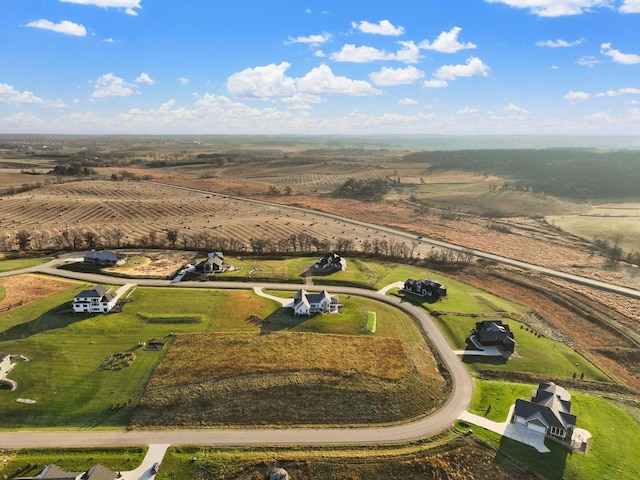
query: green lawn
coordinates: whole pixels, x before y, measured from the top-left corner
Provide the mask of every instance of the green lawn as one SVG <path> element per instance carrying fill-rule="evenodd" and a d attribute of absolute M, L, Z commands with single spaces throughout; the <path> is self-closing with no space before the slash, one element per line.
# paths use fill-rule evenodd
<path fill-rule="evenodd" d="M 138 401 L 153 370 L 168 348 L 158 351 L 150 351 L 138 346 L 143 342 L 159 338 L 170 344 L 174 333 L 213 331 L 259 333 L 260 329 L 364 335 L 368 309 L 378 312 L 377 335 L 420 341 L 420 333 L 410 318 L 395 308 L 372 300 L 346 296 L 340 300 L 345 304 L 342 315 L 317 315 L 310 318 L 295 319 L 289 309 L 282 309 L 278 303 L 258 296 L 247 290 L 231 290 L 136 287 L 128 297 L 132 301 L 124 306 L 122 313 L 83 315 L 70 312 L 70 300 L 74 294 L 89 286 L 80 284 L 74 288 L 20 307 L 0 316 L 0 352 L 25 355 L 31 361 L 17 364 L 9 377 L 19 382 L 17 391 L 0 391 L 0 429 L 27 428 L 110 427 L 127 425 L 131 413 Z M 98 367 L 109 356 L 121 352 L 133 352 L 136 358 L 130 366 L 117 370 L 103 370 Z M 250 320 L 252 314 L 269 320 L 268 327 Z M 16 402 L 17 398 L 35 399 L 36 403 L 32 405 Z"/>
<path fill-rule="evenodd" d="M 54 259 L 54 257 L 47 256 L 45 257 L 39 257 L 17 258 L 4 260 L 0 260 L 0 272 L 4 272 L 26 268 L 38 265 L 45 263 Z"/>
<path fill-rule="evenodd" d="M 40 473 L 46 465 L 54 463 L 63 470 L 71 472 L 79 472 L 86 471 L 97 463 L 101 464 L 114 471 L 123 471 L 135 469 L 143 460 L 147 449 L 142 447 L 127 447 L 129 448 L 75 449 L 56 449 L 20 450 L 17 455 L 7 462 L 4 466 L 0 464 L 0 471 L 4 478 L 13 478 L 17 476 L 34 476 Z"/>
<path fill-rule="evenodd" d="M 577 416 L 577 427 L 587 429 L 592 435 L 589 451 L 585 455 L 574 453 L 552 441 L 547 440 L 546 444 L 552 453 L 541 454 L 531 447 L 501 437 L 476 426 L 471 426 L 475 434 L 492 444 L 499 450 L 547 480 L 601 479 L 634 480 L 640 477 L 640 458 L 637 454 L 640 444 L 640 423 L 615 403 L 590 395 L 571 392 L 572 396 L 571 412 Z M 472 412 L 482 415 L 491 404 L 492 408 L 490 419 L 496 411 L 494 420 L 504 421 L 506 413 L 499 419 L 499 413 L 503 412 L 508 403 L 518 398 L 529 398 L 534 385 L 525 385 L 477 381 L 476 397 L 472 404 Z"/>
<path fill-rule="evenodd" d="M 509 319 L 501 319 L 510 326 L 517 344 L 515 352 L 507 361 L 501 357 L 464 356 L 463 360 L 473 372 L 484 369 L 533 373 L 559 377 L 572 378 L 575 373 L 577 377 L 584 373 L 584 379 L 608 382 L 609 378 L 603 372 L 577 352 L 565 344 L 541 337 L 518 321 Z M 479 318 L 464 316 L 444 315 L 436 319 L 455 349 L 465 349 L 467 345 L 467 340 Z"/>

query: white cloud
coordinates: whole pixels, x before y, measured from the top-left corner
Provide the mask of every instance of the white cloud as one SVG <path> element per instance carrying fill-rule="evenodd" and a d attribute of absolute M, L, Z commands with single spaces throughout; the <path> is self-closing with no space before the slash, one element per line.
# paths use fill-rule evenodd
<path fill-rule="evenodd" d="M 611 43 L 603 43 L 601 46 L 601 52 L 602 54 L 610 57 L 616 63 L 629 65 L 632 64 L 636 64 L 640 63 L 640 55 L 634 54 L 627 54 L 623 53 L 618 50 L 611 48 Z"/>
<path fill-rule="evenodd" d="M 101 40 L 106 43 L 113 43 L 117 42 L 112 38 L 111 37 Z"/>
<path fill-rule="evenodd" d="M 102 98 L 114 96 L 129 96 L 138 93 L 137 86 L 134 84 L 130 84 L 126 82 L 122 78 L 118 77 L 111 73 L 107 73 L 98 78 L 98 79 L 95 83 L 94 91 L 92 94 L 92 98 Z"/>
<path fill-rule="evenodd" d="M 64 3 L 71 3 L 85 5 L 91 5 L 106 8 L 124 8 L 126 13 L 137 17 L 138 13 L 135 9 L 141 9 L 141 0 L 59 0 Z"/>
<path fill-rule="evenodd" d="M 448 86 L 448 82 L 444 80 L 425 80 L 427 81 L 423 82 L 423 86 L 429 88 L 443 88 Z"/>
<path fill-rule="evenodd" d="M 526 114 L 530 112 L 524 108 L 511 103 L 510 104 L 504 107 L 502 111 L 510 112 L 514 112 Z"/>
<path fill-rule="evenodd" d="M 476 57 L 471 57 L 467 59 L 466 64 L 450 65 L 446 65 L 442 66 L 436 71 L 435 76 L 440 79 L 448 80 L 452 80 L 458 77 L 483 76 L 488 76 L 489 67 Z"/>
<path fill-rule="evenodd" d="M 39 97 L 30 91 L 20 91 L 8 84 L 4 83 L 0 83 L 0 103 L 17 104 L 17 105 L 24 104 L 31 104 L 42 105 L 48 107 L 62 108 L 66 105 L 60 100 L 46 100 Z"/>
<path fill-rule="evenodd" d="M 382 20 L 377 24 L 371 23 L 367 21 L 352 22 L 352 27 L 359 30 L 364 33 L 375 34 L 389 36 L 399 36 L 404 34 L 404 27 L 400 26 L 397 27 L 393 25 L 387 20 Z"/>
<path fill-rule="evenodd" d="M 600 63 L 601 63 L 601 61 L 592 56 L 582 56 L 577 62 L 579 65 L 584 66 L 591 68 Z"/>
<path fill-rule="evenodd" d="M 473 114 L 478 113 L 478 110 L 474 108 L 466 107 L 462 109 L 461 109 L 456 112 L 458 114 L 463 114 L 461 115 L 468 114 Z"/>
<path fill-rule="evenodd" d="M 387 53 L 383 50 L 379 50 L 373 47 L 365 46 L 361 46 L 357 47 L 353 44 L 345 44 L 339 52 L 335 52 L 331 54 L 330 58 L 335 61 L 340 62 L 367 63 L 382 60 L 390 60 L 395 59 L 395 55 L 392 53 Z"/>
<path fill-rule="evenodd" d="M 589 100 L 590 96 L 588 93 L 580 91 L 570 91 L 570 92 L 563 96 L 562 98 L 572 103 Z"/>
<path fill-rule="evenodd" d="M 640 13 L 640 0 L 625 0 L 623 4 L 620 8 L 620 12 L 625 13 Z"/>
<path fill-rule="evenodd" d="M 324 58 L 326 56 L 324 52 L 321 50 L 318 50 L 314 51 L 314 56 L 320 58 Z"/>
<path fill-rule="evenodd" d="M 313 69 L 303 77 L 296 80 L 296 84 L 300 92 L 317 95 L 328 94 L 340 94 L 358 96 L 376 94 L 382 93 L 367 82 L 362 80 L 355 80 L 340 76 L 335 76 L 330 68 L 326 65 L 321 65 Z"/>
<path fill-rule="evenodd" d="M 380 50 L 376 48 L 368 46 L 356 46 L 353 44 L 345 44 L 339 52 L 335 52 L 330 55 L 331 59 L 338 62 L 369 63 L 376 61 L 389 60 L 394 60 L 406 63 L 417 63 L 421 57 L 418 46 L 412 41 L 399 41 L 400 49 L 394 53 L 389 53 L 384 50 Z"/>
<path fill-rule="evenodd" d="M 25 26 L 29 27 L 43 29 L 72 36 L 84 36 L 87 34 L 87 30 L 83 25 L 74 23 L 70 21 L 64 20 L 57 24 L 45 19 L 39 19 L 39 20 L 30 22 Z"/>
<path fill-rule="evenodd" d="M 554 48 L 566 48 L 576 46 L 584 43 L 584 39 L 579 39 L 571 42 L 560 39 L 555 40 L 538 41 L 535 46 L 544 46 Z"/>
<path fill-rule="evenodd" d="M 461 27 L 454 27 L 448 32 L 443 31 L 433 42 L 426 40 L 420 43 L 419 47 L 423 49 L 432 50 L 444 53 L 454 53 L 464 49 L 475 49 L 476 45 L 470 42 L 464 43 L 460 43 L 458 40 L 458 35 L 461 31 Z"/>
<path fill-rule="evenodd" d="M 375 85 L 384 86 L 389 86 L 405 84 L 412 84 L 419 79 L 424 77 L 424 72 L 412 66 L 407 66 L 409 67 L 395 69 L 388 67 L 383 67 L 380 71 L 371 73 L 369 76 L 371 80 Z"/>
<path fill-rule="evenodd" d="M 420 55 L 418 46 L 412 41 L 401 41 L 397 43 L 399 43 L 402 48 L 396 52 L 395 56 L 396 60 L 406 63 L 417 63 L 421 57 Z"/>
<path fill-rule="evenodd" d="M 321 95 L 326 94 L 365 95 L 382 93 L 365 81 L 355 80 L 340 76 L 335 76 L 328 66 L 322 65 L 313 69 L 303 77 L 294 79 L 285 75 L 286 70 L 290 67 L 289 63 L 283 62 L 278 65 L 273 64 L 246 69 L 230 76 L 227 81 L 227 88 L 231 94 L 242 97 L 267 98 L 285 98 L 295 101 L 296 95 L 301 94 Z M 310 96 L 305 101 L 309 102 Z"/>
<path fill-rule="evenodd" d="M 230 93 L 236 96 L 243 97 L 270 98 L 268 97 L 284 97 L 293 95 L 296 91 L 295 82 L 293 78 L 285 76 L 285 72 L 289 68 L 291 63 L 283 62 L 278 65 L 274 64 L 249 68 L 233 74 L 227 78 L 227 88 Z"/>
<path fill-rule="evenodd" d="M 313 46 L 316 46 L 326 42 L 331 38 L 331 35 L 327 33 L 319 34 L 305 36 L 293 37 L 289 37 L 285 44 L 289 44 L 300 43 L 309 44 Z"/>
<path fill-rule="evenodd" d="M 600 92 L 595 95 L 597 97 L 616 97 L 624 95 L 640 95 L 640 88 L 626 87 L 628 88 L 623 88 L 616 90 L 609 90 L 604 92 Z"/>
<path fill-rule="evenodd" d="M 398 103 L 402 105 L 417 105 L 418 103 L 418 101 L 414 99 L 410 98 L 403 98 L 399 100 L 398 99 Z"/>
<path fill-rule="evenodd" d="M 639 105 L 640 103 L 640 101 L 636 99 L 633 99 L 629 101 L 626 103 L 629 105 Z"/>
<path fill-rule="evenodd" d="M 179 76 L 178 81 L 181 85 L 188 85 L 190 81 L 188 78 L 184 77 L 180 77 Z"/>
<path fill-rule="evenodd" d="M 576 15 L 592 11 L 593 8 L 600 7 L 605 7 L 610 5 L 610 0 L 484 0 L 489 3 L 502 3 L 515 8 L 522 8 L 529 9 L 532 13 L 541 17 L 555 17 L 572 15 Z"/>
<path fill-rule="evenodd" d="M 149 85 L 153 85 L 155 82 L 148 74 L 143 72 L 136 78 L 135 82 L 138 83 L 143 83 Z"/>

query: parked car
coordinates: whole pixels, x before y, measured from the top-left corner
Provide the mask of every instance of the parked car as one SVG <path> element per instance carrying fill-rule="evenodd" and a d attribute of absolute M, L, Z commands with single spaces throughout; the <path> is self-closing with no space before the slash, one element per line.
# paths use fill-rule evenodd
<path fill-rule="evenodd" d="M 155 475 L 158 471 L 160 465 L 157 461 L 156 463 L 154 463 L 151 469 L 151 473 Z"/>

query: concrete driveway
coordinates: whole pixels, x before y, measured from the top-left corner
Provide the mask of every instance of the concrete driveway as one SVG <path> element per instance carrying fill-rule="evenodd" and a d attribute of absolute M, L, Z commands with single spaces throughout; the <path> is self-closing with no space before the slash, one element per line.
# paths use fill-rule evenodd
<path fill-rule="evenodd" d="M 465 411 L 460 415 L 459 419 L 479 426 L 521 443 L 531 446 L 541 453 L 547 453 L 551 451 L 544 445 L 545 434 L 540 432 L 536 432 L 523 426 L 525 425 L 511 423 L 509 420 L 512 416 L 515 405 L 512 405 L 510 409 L 505 422 L 495 422 L 474 414 Z"/>
<path fill-rule="evenodd" d="M 144 459 L 138 468 L 130 471 L 121 471 L 121 479 L 126 480 L 147 480 L 155 478 L 155 475 L 151 473 L 151 468 L 156 462 L 161 464 L 165 454 L 170 444 L 151 444 Z"/>

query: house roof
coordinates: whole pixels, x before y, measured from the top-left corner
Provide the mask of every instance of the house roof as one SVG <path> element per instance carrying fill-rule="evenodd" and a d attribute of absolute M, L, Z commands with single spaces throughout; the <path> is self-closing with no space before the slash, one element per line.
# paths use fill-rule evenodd
<path fill-rule="evenodd" d="M 115 262 L 119 259 L 124 258 L 124 256 L 115 254 L 115 253 L 108 251 L 94 251 L 87 253 L 84 257 L 85 260 L 113 261 Z"/>
<path fill-rule="evenodd" d="M 569 426 L 572 426 L 576 424 L 577 417 L 570 413 L 570 394 L 563 388 L 551 383 L 540 383 L 538 389 L 530 401 L 518 399 L 515 406 L 514 414 L 529 420 L 539 418 L 546 426 L 560 428 L 567 430 Z"/>
<path fill-rule="evenodd" d="M 80 291 L 74 298 L 74 302 L 81 303 L 76 299 L 85 298 L 98 298 L 102 302 L 109 302 L 117 296 L 112 292 L 108 292 L 106 288 L 102 285 L 97 285 L 92 289 Z"/>
<path fill-rule="evenodd" d="M 113 480 L 117 477 L 115 472 L 100 464 L 96 464 L 84 474 L 81 478 L 83 480 Z"/>

